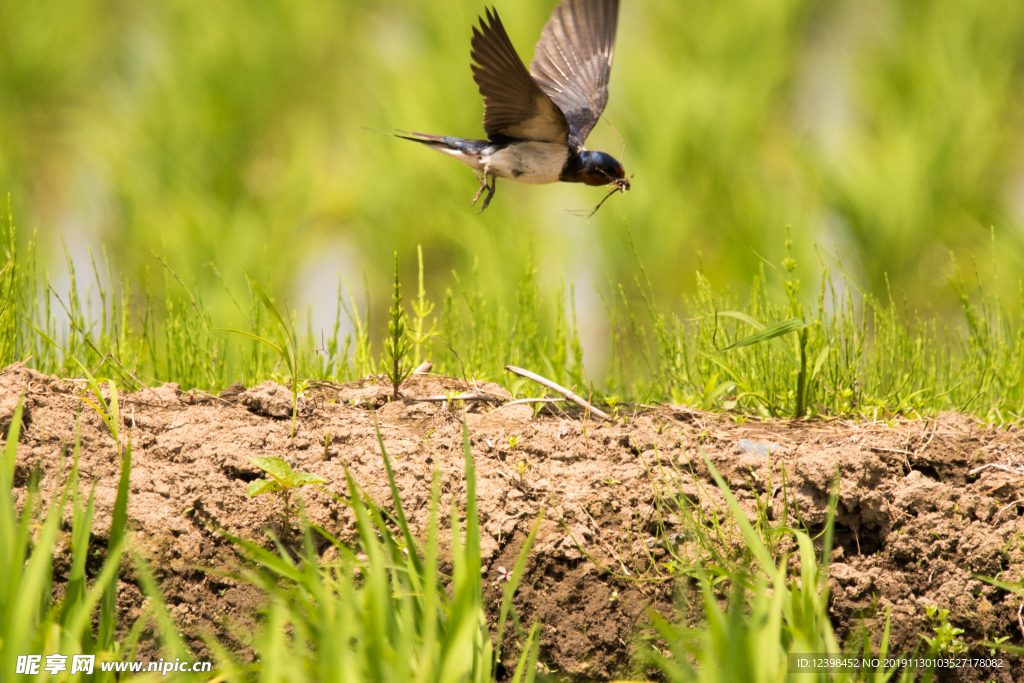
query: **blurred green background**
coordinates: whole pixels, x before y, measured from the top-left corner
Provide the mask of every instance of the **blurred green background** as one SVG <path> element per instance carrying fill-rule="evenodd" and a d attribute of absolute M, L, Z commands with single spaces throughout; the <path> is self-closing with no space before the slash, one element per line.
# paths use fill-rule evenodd
<path fill-rule="evenodd" d="M 791 225 L 800 275 L 817 281 L 821 251 L 837 251 L 848 271 L 866 288 L 884 294 L 886 273 L 896 296 L 942 314 L 958 304 L 946 282 L 955 262 L 999 266 L 1000 284 L 1015 294 L 1024 256 L 1024 5 L 1016 0 L 978 2 L 842 0 L 623 0 L 607 117 L 587 145 L 623 157 L 634 190 L 611 199 L 590 222 L 569 211 L 592 208 L 605 194 L 595 187 L 499 184 L 496 200 L 482 217 L 468 204 L 478 185 L 469 169 L 427 149 L 367 130 L 411 130 L 482 138 L 482 104 L 468 68 L 471 27 L 486 6 L 479 0 L 273 0 L 137 3 L 120 0 L 1 0 L 0 5 L 0 191 L 9 192 L 21 233 L 36 229 L 54 281 L 64 272 L 62 238 L 76 263 L 104 244 L 117 270 L 160 289 L 158 253 L 189 283 L 196 283 L 216 317 L 234 311 L 223 284 L 243 290 L 243 266 L 261 275 L 294 306 L 312 306 L 316 326 L 333 323 L 339 273 L 361 290 L 364 274 L 377 311 L 387 308 L 392 251 L 398 250 L 409 285 L 415 281 L 415 245 L 424 247 L 428 287 L 436 301 L 453 282 L 452 270 L 468 276 L 477 257 L 482 288 L 509 297 L 531 254 L 542 287 L 574 282 L 583 341 L 603 335 L 606 318 L 593 285 L 632 281 L 636 273 L 626 226 L 666 309 L 677 308 L 700 266 L 716 287 L 746 288 L 762 257 L 776 264 L 783 258 L 786 224 Z M 555 0 L 496 1 L 512 40 L 527 62 Z"/>

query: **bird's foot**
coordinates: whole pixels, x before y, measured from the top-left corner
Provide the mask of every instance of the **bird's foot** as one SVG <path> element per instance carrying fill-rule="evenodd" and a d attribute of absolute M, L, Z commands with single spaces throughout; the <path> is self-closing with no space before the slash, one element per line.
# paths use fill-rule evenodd
<path fill-rule="evenodd" d="M 492 177 L 490 185 L 486 188 L 488 191 L 478 215 L 483 213 L 483 211 L 487 208 L 495 193 L 496 187 L 496 177 Z M 481 188 L 480 192 L 482 192 L 484 188 Z"/>
<path fill-rule="evenodd" d="M 477 174 L 477 178 L 480 183 L 480 187 L 474 196 L 471 203 L 471 207 L 475 205 L 485 190 L 488 189 L 488 181 L 486 175 Z"/>

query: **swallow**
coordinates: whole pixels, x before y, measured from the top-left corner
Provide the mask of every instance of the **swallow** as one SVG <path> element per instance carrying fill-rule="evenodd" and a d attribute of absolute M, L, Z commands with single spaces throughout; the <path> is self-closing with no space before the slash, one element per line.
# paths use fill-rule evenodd
<path fill-rule="evenodd" d="M 476 172 L 480 185 L 471 205 L 475 205 L 486 190 L 480 213 L 487 208 L 494 195 L 497 178 L 531 184 L 571 182 L 595 186 L 614 185 L 611 192 L 631 189 L 622 164 L 606 152 L 587 150 L 583 144 L 606 108 L 620 0 L 563 0 L 544 27 L 528 72 L 518 55 L 496 11 L 489 8 L 473 31 L 471 56 L 473 77 L 484 100 L 484 130 L 488 139 L 480 140 L 403 131 L 399 137 L 420 143 L 463 162 Z"/>

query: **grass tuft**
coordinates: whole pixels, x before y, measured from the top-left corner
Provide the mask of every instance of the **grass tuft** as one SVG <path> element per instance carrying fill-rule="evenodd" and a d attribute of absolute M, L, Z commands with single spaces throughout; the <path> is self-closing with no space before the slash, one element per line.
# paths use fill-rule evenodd
<path fill-rule="evenodd" d="M 238 307 L 249 329 L 230 330 L 250 339 L 233 342 L 227 331 L 216 329 L 200 297 L 183 285 L 169 288 L 165 302 L 154 301 L 145 282 L 142 297 L 133 297 L 127 278 L 115 278 L 108 265 L 107 281 L 120 283 L 117 293 L 104 289 L 100 269 L 92 263 L 102 309 L 95 314 L 82 304 L 73 263 L 69 260 L 70 289 L 60 295 L 38 273 L 34 240 L 20 253 L 10 224 L 0 274 L 7 302 L 0 310 L 0 365 L 22 360 L 45 373 L 74 376 L 86 369 L 99 381 L 111 379 L 127 390 L 168 381 L 212 392 L 240 379 L 248 386 L 271 378 L 291 385 L 293 408 L 303 381 L 349 382 L 385 370 L 397 387 L 412 368 L 408 360 L 433 359 L 443 373 L 502 383 L 515 395 L 539 395 L 543 388 L 501 371 L 511 361 L 574 389 L 598 405 L 623 407 L 663 402 L 763 417 L 847 416 L 869 418 L 930 415 L 947 410 L 974 413 L 986 422 L 1004 426 L 1024 419 L 1024 299 L 1014 308 L 978 284 L 971 289 L 958 273 L 951 282 L 951 293 L 962 310 L 962 325 L 950 324 L 862 290 L 837 261 L 825 259 L 814 298 L 808 303 L 792 273 L 792 257 L 782 261 L 776 283 L 769 280 L 763 263 L 744 301 L 718 291 L 698 272 L 696 293 L 670 314 L 655 303 L 654 288 L 641 264 L 633 287 L 615 285 L 603 294 L 610 340 L 606 379 L 597 382 L 584 365 L 572 284 L 548 295 L 538 286 L 532 263 L 523 272 L 514 301 L 507 306 L 481 291 L 476 267 L 467 281 L 456 276 L 457 290 L 448 289 L 438 313 L 427 295 L 422 266 L 412 322 L 399 302 L 393 304 L 384 345 L 376 345 L 368 305 L 358 306 L 350 288 L 339 286 L 335 324 L 330 337 L 309 327 L 300 332 L 294 311 L 276 304 L 250 275 L 247 308 Z M 340 335 L 343 312 L 354 330 Z M 180 282 L 167 267 L 168 284 Z M 65 314 L 59 324 L 54 305 Z"/>

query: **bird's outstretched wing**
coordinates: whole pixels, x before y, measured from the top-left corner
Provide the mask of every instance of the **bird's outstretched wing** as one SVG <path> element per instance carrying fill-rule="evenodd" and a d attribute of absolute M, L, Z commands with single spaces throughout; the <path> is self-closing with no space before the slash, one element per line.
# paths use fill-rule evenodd
<path fill-rule="evenodd" d="M 488 9 L 486 19 L 481 19 L 479 29 L 474 27 L 472 43 L 473 74 L 485 104 L 484 128 L 490 140 L 514 138 L 567 144 L 569 126 L 563 113 L 533 79 L 515 50 L 496 12 Z"/>
<path fill-rule="evenodd" d="M 619 0 L 562 0 L 545 26 L 535 49 L 535 57 L 530 66 L 533 78 L 563 112 L 570 126 L 569 141 L 571 147 L 578 151 L 604 111 L 608 98 L 608 83 L 613 55 L 618 16 Z"/>

